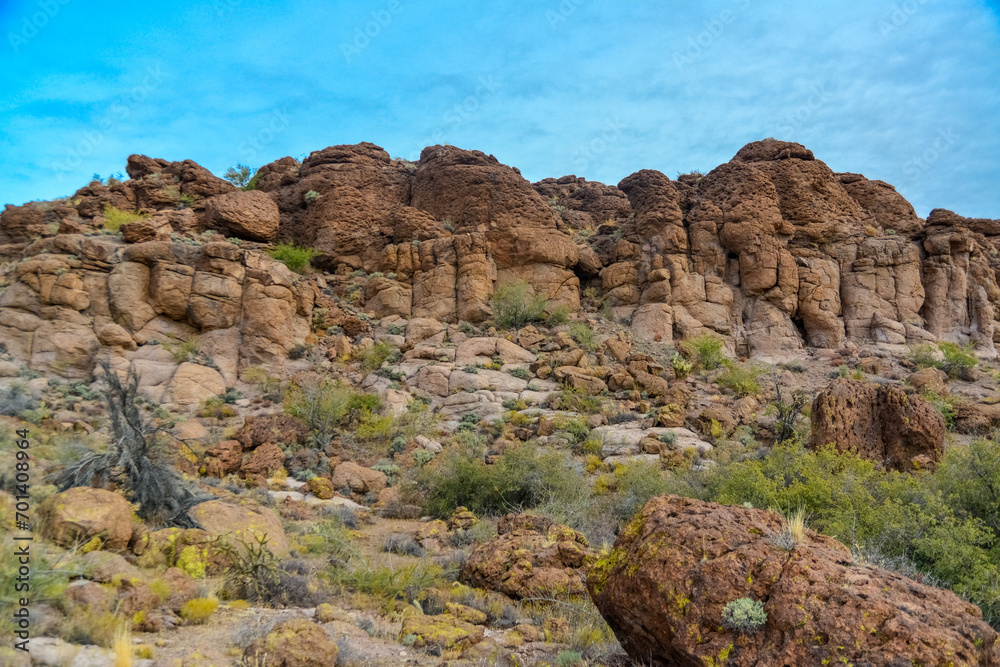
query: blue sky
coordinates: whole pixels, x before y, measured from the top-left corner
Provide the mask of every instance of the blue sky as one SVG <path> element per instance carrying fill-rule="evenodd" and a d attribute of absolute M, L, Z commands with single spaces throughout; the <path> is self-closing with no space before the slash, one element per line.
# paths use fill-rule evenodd
<path fill-rule="evenodd" d="M 492 153 L 533 180 L 570 173 L 613 184 L 638 169 L 655 168 L 670 176 L 727 162 L 744 143 L 769 136 L 803 143 L 837 171 L 854 171 L 895 184 L 923 217 L 934 207 L 950 208 L 965 216 L 1000 218 L 1000 2 L 931 0 L 811 2 L 776 0 L 659 1 L 539 0 L 477 2 L 394 0 L 327 2 L 308 0 L 223 0 L 160 3 L 90 3 L 77 0 L 6 0 L 0 7 L 0 204 L 69 195 L 92 176 L 123 171 L 129 153 L 196 161 L 219 174 L 235 162 L 258 166 L 288 154 L 297 157 L 329 145 L 372 140 L 393 155 L 415 159 L 426 144 L 445 143 Z"/>

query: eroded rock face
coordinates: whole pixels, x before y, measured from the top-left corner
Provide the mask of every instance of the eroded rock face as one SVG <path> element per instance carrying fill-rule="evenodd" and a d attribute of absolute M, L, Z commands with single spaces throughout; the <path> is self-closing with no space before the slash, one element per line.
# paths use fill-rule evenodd
<path fill-rule="evenodd" d="M 85 335 L 94 318 L 108 318 L 134 336 L 160 316 L 201 331 L 231 330 L 247 364 L 272 363 L 308 333 L 296 318 L 308 315 L 307 298 L 291 278 L 259 267 L 258 254 L 240 250 L 170 245 L 168 238 L 212 228 L 247 239 L 290 241 L 319 250 L 315 265 L 343 277 L 360 268 L 370 274 L 357 305 L 375 316 L 480 322 L 491 317 L 489 298 L 499 283 L 523 279 L 555 305 L 579 309 L 582 288 L 595 288 L 618 319 L 630 318 L 635 336 L 665 343 L 708 332 L 724 337 L 732 352 L 769 357 L 807 346 L 838 348 L 848 341 L 905 346 L 937 339 L 973 343 L 981 356 L 994 357 L 1000 301 L 1000 221 L 967 219 L 948 211 L 934 210 L 924 222 L 891 185 L 853 173 L 835 173 L 802 145 L 770 139 L 749 144 L 707 175 L 689 174 L 674 180 L 655 170 L 639 170 L 613 187 L 572 176 L 531 183 L 492 156 L 449 146 L 428 146 L 417 163 L 394 159 L 373 143 L 333 146 L 314 152 L 301 163 L 285 157 L 259 169 L 256 191 L 240 192 L 192 162 L 169 162 L 136 155 L 128 158 L 131 180 L 104 185 L 95 181 L 65 200 L 10 206 L 0 215 L 0 236 L 6 257 L 23 261 L 8 275 L 8 289 L 0 299 L 0 326 L 19 359 L 48 368 L 71 368 L 84 377 L 94 348 L 115 337 L 117 347 L 130 347 L 103 324 L 104 338 Z M 121 234 L 133 245 L 126 251 L 92 233 L 103 225 L 105 206 L 148 212 L 152 217 L 126 226 Z M 270 324 L 291 317 L 294 324 L 280 331 Z M 63 353 L 68 339 L 80 341 Z"/>
<path fill-rule="evenodd" d="M 7 286 L 0 298 L 0 334 L 17 360 L 31 368 L 67 378 L 91 378 L 100 358 L 108 357 L 118 373 L 134 368 L 140 377 L 140 393 L 149 399 L 189 408 L 233 385 L 240 368 L 286 358 L 288 351 L 307 336 L 315 291 L 284 266 L 261 251 L 245 251 L 227 241 L 195 245 L 160 241 L 126 244 L 107 236 L 63 234 L 38 239 L 20 251 L 22 259 L 6 277 Z M 193 359 L 186 363 L 169 355 L 165 346 L 175 345 L 197 338 L 202 351 L 216 363 L 213 369 Z"/>
<path fill-rule="evenodd" d="M 498 527 L 498 536 L 477 547 L 466 562 L 460 574 L 460 580 L 471 586 L 498 591 L 516 599 L 539 597 L 567 597 L 578 596 L 584 592 L 583 573 L 596 557 L 582 534 L 547 518 L 523 514 L 504 516 Z"/>
<path fill-rule="evenodd" d="M 592 567 L 586 581 L 593 600 L 630 656 L 656 666 L 708 664 L 758 665 L 816 665 L 843 662 L 876 666 L 960 664 L 995 665 L 1000 658 L 998 634 L 983 621 L 979 609 L 948 591 L 932 588 L 888 571 L 853 563 L 849 550 L 831 538 L 806 530 L 804 538 L 788 551 L 773 544 L 767 538 L 784 530 L 785 520 L 776 513 L 739 506 L 726 506 L 673 496 L 652 498 L 619 536 L 612 551 Z M 762 601 L 767 621 L 752 634 L 735 633 L 723 624 L 723 608 L 740 597 Z"/>
<path fill-rule="evenodd" d="M 919 395 L 907 395 L 900 386 L 879 384 L 847 379 L 836 379 L 816 397 L 813 403 L 811 417 L 812 431 L 810 444 L 814 449 L 832 444 L 841 452 L 851 452 L 898 470 L 911 470 L 941 461 L 944 444 L 945 424 L 940 412 Z"/>

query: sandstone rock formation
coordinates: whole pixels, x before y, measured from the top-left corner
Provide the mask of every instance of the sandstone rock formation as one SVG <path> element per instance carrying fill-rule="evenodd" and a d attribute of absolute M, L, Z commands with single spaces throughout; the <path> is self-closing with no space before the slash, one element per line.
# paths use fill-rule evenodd
<path fill-rule="evenodd" d="M 907 395 L 900 386 L 871 383 L 857 380 L 837 379 L 817 395 L 813 403 L 811 418 L 811 446 L 817 448 L 832 444 L 840 451 L 851 452 L 898 470 L 912 470 L 940 461 L 944 447 L 945 424 L 941 413 L 919 395 Z"/>
<path fill-rule="evenodd" d="M 197 401 L 204 391 L 169 387 L 176 366 L 149 345 L 198 334 L 228 386 L 246 366 L 277 363 L 306 338 L 312 307 L 323 300 L 327 281 L 297 276 L 259 250 L 252 241 L 287 240 L 320 252 L 312 262 L 326 272 L 334 289 L 356 269 L 370 274 L 355 304 L 375 317 L 481 322 L 490 316 L 489 298 L 498 283 L 523 279 L 555 305 L 579 309 L 582 289 L 594 288 L 617 318 L 630 318 L 635 335 L 662 343 L 709 331 L 722 336 L 734 352 L 765 357 L 809 346 L 838 348 L 848 341 L 901 345 L 940 339 L 973 344 L 980 355 L 993 358 L 1000 293 L 995 276 L 1000 267 L 1000 223 L 935 210 L 923 221 L 890 185 L 850 173 L 835 174 L 802 145 L 770 139 L 751 143 L 707 175 L 689 174 L 674 180 L 654 170 L 640 170 L 613 186 L 567 177 L 530 184 L 516 170 L 483 153 L 443 145 L 425 148 L 418 163 L 395 160 L 374 144 L 333 146 L 313 153 L 301 162 L 285 157 L 259 169 L 255 191 L 242 192 L 190 161 L 172 162 L 134 155 L 127 161 L 130 180 L 104 185 L 95 181 L 67 199 L 7 207 L 0 216 L 0 257 L 10 261 L 0 305 L 0 333 L 17 360 L 39 370 L 73 378 L 89 378 L 97 355 L 112 355 L 118 368 L 140 366 L 147 399 Z M 150 217 L 123 226 L 121 238 L 101 233 L 107 206 L 144 212 Z M 339 313 L 337 322 L 351 338 L 366 330 L 365 322 Z M 194 240 L 203 230 L 219 230 L 243 244 Z M 196 383 L 203 388 L 219 386 L 215 379 Z"/>
<path fill-rule="evenodd" d="M 983 620 L 979 609 L 948 591 L 932 588 L 889 571 L 854 563 L 848 549 L 831 538 L 808 531 L 789 551 L 768 540 L 785 529 L 784 519 L 773 512 L 664 495 L 650 500 L 619 536 L 612 551 L 593 566 L 586 581 L 593 600 L 630 656 L 656 666 L 706 664 L 759 665 L 811 665 L 847 663 L 872 666 L 965 664 L 994 665 L 1000 661 L 998 634 Z M 725 605 L 742 597 L 762 601 L 767 621 L 753 632 L 734 632 L 722 622 Z"/>

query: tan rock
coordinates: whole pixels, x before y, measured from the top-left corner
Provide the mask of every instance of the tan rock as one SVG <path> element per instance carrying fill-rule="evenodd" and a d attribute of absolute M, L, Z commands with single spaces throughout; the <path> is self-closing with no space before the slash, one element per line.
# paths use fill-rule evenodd
<path fill-rule="evenodd" d="M 111 551 L 124 551 L 128 546 L 132 531 L 132 510 L 128 502 L 119 494 L 101 489 L 86 487 L 75 487 L 50 496 L 39 508 L 46 536 L 61 546 L 69 547 L 88 542 L 95 538 L 100 540 L 101 548 Z"/>

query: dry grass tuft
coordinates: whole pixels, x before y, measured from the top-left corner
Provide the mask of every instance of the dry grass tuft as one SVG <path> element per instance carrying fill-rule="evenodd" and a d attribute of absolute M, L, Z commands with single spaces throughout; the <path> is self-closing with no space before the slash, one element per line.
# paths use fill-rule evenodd
<path fill-rule="evenodd" d="M 130 622 L 122 622 L 116 629 L 113 644 L 113 649 L 115 657 L 114 667 L 131 667 L 133 663 L 132 631 Z"/>

